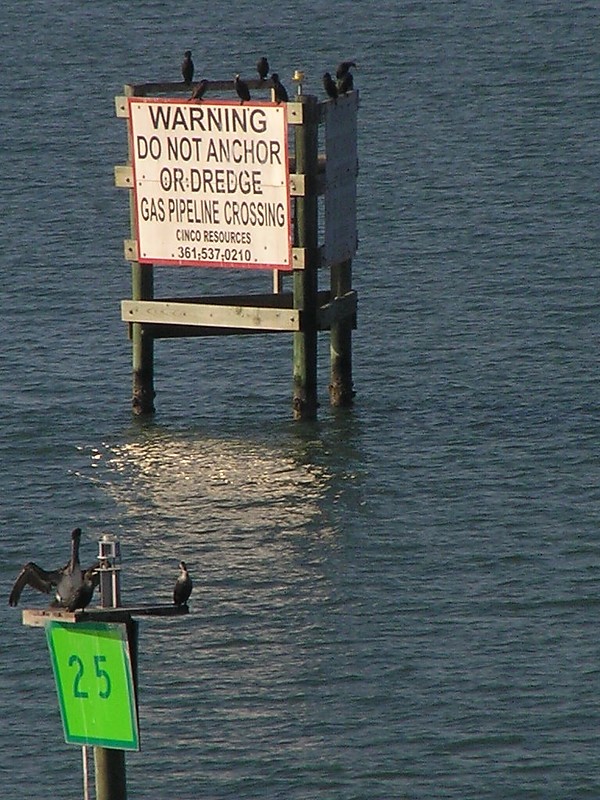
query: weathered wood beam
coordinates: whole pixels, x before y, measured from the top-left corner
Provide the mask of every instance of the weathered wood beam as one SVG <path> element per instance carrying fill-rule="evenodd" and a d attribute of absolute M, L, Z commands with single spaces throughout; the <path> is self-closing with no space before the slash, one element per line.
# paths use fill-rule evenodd
<path fill-rule="evenodd" d="M 204 325 L 214 327 L 233 327 L 288 331 L 300 331 L 300 315 L 297 310 L 291 309 L 265 308 L 239 305 L 229 306 L 218 304 L 204 304 L 180 302 L 142 301 L 124 300 L 121 304 L 123 321 L 134 323 L 165 323 L 175 325 Z"/>
<path fill-rule="evenodd" d="M 72 623 L 98 621 L 107 622 L 128 622 L 132 616 L 176 616 L 190 613 L 187 605 L 179 606 L 172 604 L 162 604 L 158 605 L 138 606 L 114 608 L 90 607 L 72 612 L 59 608 L 35 609 L 22 609 L 22 624 L 32 627 L 44 627 L 49 621 L 68 622 Z"/>

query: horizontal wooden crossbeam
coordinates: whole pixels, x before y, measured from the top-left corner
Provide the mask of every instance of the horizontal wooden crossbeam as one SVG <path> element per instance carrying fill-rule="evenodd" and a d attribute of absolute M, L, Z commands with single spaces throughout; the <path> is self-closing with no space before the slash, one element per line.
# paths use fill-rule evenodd
<path fill-rule="evenodd" d="M 72 612 L 59 608 L 37 609 L 24 609 L 22 613 L 22 624 L 32 627 L 43 627 L 50 621 L 78 623 L 79 622 L 126 622 L 133 616 L 176 616 L 190 613 L 187 605 L 178 606 L 174 604 L 154 605 L 110 608 L 96 607 L 89 607 L 84 610 L 79 610 Z"/>
<path fill-rule="evenodd" d="M 273 294 L 208 297 L 202 298 L 177 298 L 153 300 L 122 300 L 122 321 L 152 326 L 152 334 L 157 338 L 177 336 L 177 327 L 181 328 L 180 336 L 193 335 L 212 335 L 224 332 L 290 332 L 302 330 L 302 310 L 292 308 L 292 293 L 277 293 Z M 354 318 L 357 311 L 357 293 L 353 290 L 340 297 L 331 298 L 329 291 L 321 291 L 318 295 L 317 326 L 319 330 L 328 330 L 332 324 L 346 318 Z M 206 330 L 194 334 L 193 328 L 201 328 Z M 165 330 L 161 333 L 160 327 L 165 325 Z"/>

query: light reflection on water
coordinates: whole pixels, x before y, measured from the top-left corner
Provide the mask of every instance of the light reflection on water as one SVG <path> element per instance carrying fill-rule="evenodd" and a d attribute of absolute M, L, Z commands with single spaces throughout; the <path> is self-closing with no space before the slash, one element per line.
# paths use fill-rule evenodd
<path fill-rule="evenodd" d="M 333 430 L 331 447 L 312 431 L 279 437 L 276 445 L 263 434 L 244 437 L 189 432 L 177 433 L 154 425 L 119 444 L 106 444 L 88 451 L 89 466 L 78 477 L 91 481 L 114 502 L 124 561 L 124 588 L 145 603 L 158 591 L 157 600 L 169 600 L 178 560 L 186 559 L 195 578 L 200 578 L 205 602 L 221 603 L 232 591 L 232 581 L 243 595 L 253 585 L 320 579 L 313 569 L 337 549 L 347 522 L 344 513 L 345 499 L 357 503 L 359 475 L 354 472 L 347 431 Z M 336 450 L 343 436 L 345 440 L 341 465 Z"/>
<path fill-rule="evenodd" d="M 121 479 L 106 484 L 107 489 L 128 515 L 134 518 L 139 514 L 146 516 L 150 507 L 158 518 L 163 516 L 182 528 L 181 533 L 195 534 L 215 528 L 237 528 L 262 530 L 266 524 L 283 526 L 287 530 L 304 527 L 321 517 L 320 504 L 331 481 L 331 475 L 325 467 L 300 463 L 290 453 L 262 442 L 235 439 L 178 437 L 159 432 L 155 436 L 139 441 L 125 443 L 108 449 L 104 457 L 106 471 L 120 474 Z M 268 519 L 264 509 L 276 505 L 281 509 L 281 514 Z"/>

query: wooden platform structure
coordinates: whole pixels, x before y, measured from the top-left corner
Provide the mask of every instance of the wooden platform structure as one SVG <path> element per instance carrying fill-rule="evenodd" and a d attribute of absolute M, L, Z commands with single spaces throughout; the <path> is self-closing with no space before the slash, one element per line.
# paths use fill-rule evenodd
<path fill-rule="evenodd" d="M 130 190 L 131 238 L 124 242 L 124 253 L 132 268 L 132 298 L 122 302 L 122 320 L 128 323 L 133 352 L 133 410 L 137 415 L 154 413 L 154 340 L 165 338 L 253 334 L 291 333 L 293 337 L 293 415 L 295 419 L 314 419 L 317 415 L 317 333 L 330 331 L 330 403 L 334 406 L 350 406 L 353 400 L 351 331 L 356 327 L 357 293 L 352 287 L 352 259 L 357 247 L 356 219 L 357 127 L 358 92 L 353 91 L 334 100 L 318 101 L 316 97 L 299 93 L 287 103 L 287 122 L 293 131 L 293 150 L 289 158 L 289 191 L 294 223 L 290 289 L 282 292 L 284 275 L 281 270 L 273 270 L 273 292 L 258 294 L 155 298 L 153 264 L 140 263 L 135 202 L 132 144 L 129 140 L 129 163 L 115 167 L 115 186 Z M 124 95 L 115 98 L 116 115 L 121 118 L 129 117 L 129 98 L 175 98 L 190 94 L 190 87 L 180 82 L 132 84 L 124 86 Z M 233 81 L 209 81 L 207 95 L 233 94 Z M 252 92 L 271 92 L 272 81 L 248 80 Z M 319 243 L 319 197 L 324 197 L 324 241 Z M 319 289 L 319 272 L 329 268 L 330 280 L 327 289 Z M 325 126 L 325 152 L 319 152 L 319 126 Z"/>
<path fill-rule="evenodd" d="M 89 607 L 85 609 L 71 612 L 61 608 L 33 609 L 22 609 L 22 624 L 31 627 L 43 627 L 49 622 L 81 623 L 86 622 L 129 623 L 132 617 L 141 616 L 180 616 L 189 613 L 189 609 L 187 605 L 162 604 L 156 605 L 125 607 Z"/>

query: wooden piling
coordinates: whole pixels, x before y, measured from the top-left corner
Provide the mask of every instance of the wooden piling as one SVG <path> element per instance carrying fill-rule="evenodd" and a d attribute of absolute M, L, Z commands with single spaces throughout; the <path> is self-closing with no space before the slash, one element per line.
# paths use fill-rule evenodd
<path fill-rule="evenodd" d="M 137 415 L 153 414 L 155 410 L 154 403 L 154 339 L 142 323 L 131 323 L 132 354 L 132 410 Z M 137 262 L 132 262 L 132 300 L 152 300 L 154 296 L 153 266 L 149 265 L 141 265 Z"/>
<path fill-rule="evenodd" d="M 353 319 L 345 317 L 332 323 L 330 333 L 330 356 L 331 382 L 329 386 L 330 404 L 335 407 L 347 407 L 353 404 L 354 394 L 352 376 L 352 335 Z M 347 260 L 331 267 L 331 295 L 332 299 L 343 296 L 352 290 L 352 260 Z"/>
<path fill-rule="evenodd" d="M 132 323 L 130 329 L 130 335 L 132 343 L 132 410 L 137 415 L 153 414 L 155 410 L 154 403 L 155 392 L 154 387 L 154 343 L 152 335 L 139 323 Z M 131 260 L 132 278 L 132 300 L 152 300 L 154 296 L 154 289 L 153 266 L 148 264 L 141 265 L 137 260 Z M 129 195 L 130 207 L 130 221 L 131 237 L 133 241 L 137 240 L 137 226 L 134 194 L 130 191 Z M 135 96 L 135 87 L 129 85 L 124 86 L 125 96 Z M 133 163 L 132 144 L 130 140 L 128 144 L 129 164 Z"/>
<path fill-rule="evenodd" d="M 296 98 L 303 106 L 303 123 L 295 127 L 295 144 L 296 172 L 305 176 L 305 195 L 296 198 L 295 218 L 296 230 L 296 246 L 305 249 L 304 268 L 293 270 L 293 308 L 301 311 L 301 329 L 293 333 L 293 415 L 296 420 L 315 419 L 317 415 L 317 340 L 318 248 L 318 213 L 317 190 L 318 156 L 318 104 L 316 96 L 301 95 Z"/>

